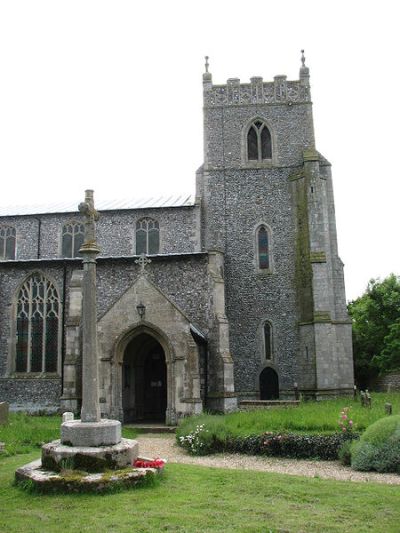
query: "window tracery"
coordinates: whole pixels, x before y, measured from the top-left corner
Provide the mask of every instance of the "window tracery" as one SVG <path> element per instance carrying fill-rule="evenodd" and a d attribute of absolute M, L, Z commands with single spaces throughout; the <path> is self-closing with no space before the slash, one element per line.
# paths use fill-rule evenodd
<path fill-rule="evenodd" d="M 140 254 L 150 255 L 159 253 L 160 239 L 160 234 L 159 225 L 158 221 L 151 218 L 144 218 L 137 221 L 136 226 L 136 255 L 142 255 Z"/>
<path fill-rule="evenodd" d="M 62 235 L 62 257 L 68 257 L 70 258 L 79 256 L 79 250 L 83 244 L 84 238 L 84 224 L 76 222 L 69 222 L 63 226 Z"/>
<path fill-rule="evenodd" d="M 7 259 L 11 260 L 15 259 L 16 237 L 16 231 L 14 227 L 10 226 L 2 226 L 0 229 L 0 259 Z"/>
<path fill-rule="evenodd" d="M 15 372 L 57 372 L 59 355 L 59 334 L 61 309 L 58 292 L 53 283 L 42 274 L 36 273 L 29 277 L 18 291 L 17 302 L 17 334 Z"/>
<path fill-rule="evenodd" d="M 255 120 L 250 126 L 247 135 L 247 157 L 249 161 L 256 161 L 260 162 L 272 158 L 272 143 L 270 130 L 265 123 L 260 120 Z"/>

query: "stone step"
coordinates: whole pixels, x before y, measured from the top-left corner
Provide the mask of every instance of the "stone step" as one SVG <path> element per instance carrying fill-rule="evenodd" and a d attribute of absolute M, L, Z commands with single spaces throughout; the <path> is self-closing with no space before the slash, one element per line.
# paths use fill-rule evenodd
<path fill-rule="evenodd" d="M 175 433 L 177 426 L 168 426 L 164 424 L 148 423 L 130 423 L 122 425 L 123 427 L 130 428 L 134 429 L 141 433 Z"/>

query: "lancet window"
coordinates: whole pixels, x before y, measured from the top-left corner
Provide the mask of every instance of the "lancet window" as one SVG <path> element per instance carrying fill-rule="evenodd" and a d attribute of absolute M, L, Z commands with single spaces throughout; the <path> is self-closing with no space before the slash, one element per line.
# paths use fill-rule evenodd
<path fill-rule="evenodd" d="M 251 125 L 247 134 L 247 156 L 249 161 L 256 161 L 260 162 L 272 158 L 272 147 L 271 134 L 265 123 L 260 120 L 256 120 Z"/>
<path fill-rule="evenodd" d="M 146 254 L 144 255 L 159 254 L 160 238 L 159 222 L 151 218 L 144 218 L 137 221 L 136 226 L 136 255 Z"/>
<path fill-rule="evenodd" d="M 271 270 L 270 244 L 270 235 L 268 229 L 264 226 L 260 226 L 257 232 L 257 254 L 258 270 Z"/>
<path fill-rule="evenodd" d="M 26 280 L 20 289 L 17 296 L 17 335 L 15 372 L 33 373 L 44 372 L 54 373 L 58 371 L 59 349 L 59 339 L 61 308 L 58 292 L 53 283 L 40 273 L 35 273 Z"/>
<path fill-rule="evenodd" d="M 62 257 L 79 257 L 79 250 L 83 244 L 84 238 L 84 224 L 76 222 L 71 222 L 63 225 L 62 238 Z"/>
<path fill-rule="evenodd" d="M 8 226 L 2 226 L 0 229 L 0 259 L 4 260 L 7 259 L 15 259 L 16 237 L 16 231 L 14 227 Z"/>
<path fill-rule="evenodd" d="M 267 360 L 271 360 L 273 351 L 272 348 L 272 327 L 270 323 L 269 322 L 265 322 L 263 328 L 264 345 L 264 349 L 265 359 Z"/>

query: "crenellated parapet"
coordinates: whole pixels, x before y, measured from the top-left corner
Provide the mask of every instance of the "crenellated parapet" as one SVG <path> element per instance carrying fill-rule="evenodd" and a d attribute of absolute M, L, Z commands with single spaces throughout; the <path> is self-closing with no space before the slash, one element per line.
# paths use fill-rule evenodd
<path fill-rule="evenodd" d="M 301 58 L 302 64 L 299 74 L 299 80 L 288 81 L 286 75 L 277 75 L 272 82 L 264 82 L 262 77 L 256 76 L 251 78 L 249 83 L 241 83 L 239 78 L 229 78 L 226 84 L 220 85 L 214 85 L 212 82 L 212 75 L 209 71 L 208 57 L 206 55 L 205 71 L 203 75 L 203 94 L 205 107 L 212 107 L 228 105 L 253 105 L 267 104 L 274 105 L 285 104 L 289 105 L 311 102 L 309 75 L 309 68 L 305 66 L 305 61 L 303 49 Z"/>
<path fill-rule="evenodd" d="M 289 81 L 285 75 L 275 76 L 273 82 L 264 82 L 262 77 L 252 77 L 250 83 L 240 83 L 240 79 L 236 78 L 232 78 L 228 79 L 226 84 L 222 85 L 213 85 L 211 79 L 204 82 L 204 106 L 209 107 L 225 105 L 278 104 L 288 104 L 308 103 L 311 101 L 309 84 L 301 80 Z"/>

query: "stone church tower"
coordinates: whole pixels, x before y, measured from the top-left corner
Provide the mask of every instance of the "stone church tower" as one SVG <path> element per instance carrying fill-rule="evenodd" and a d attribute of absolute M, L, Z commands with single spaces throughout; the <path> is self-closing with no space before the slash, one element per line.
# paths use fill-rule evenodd
<path fill-rule="evenodd" d="M 164 421 L 174 424 L 180 417 L 207 409 L 222 411 L 235 410 L 239 399 L 291 399 L 299 392 L 311 399 L 350 393 L 353 387 L 351 324 L 346 309 L 342 264 L 338 255 L 330 163 L 316 151 L 308 70 L 303 59 L 299 80 L 288 81 L 285 76 L 276 76 L 270 83 L 257 76 L 246 84 L 235 78 L 222 85 L 214 85 L 207 66 L 203 77 L 204 99 L 204 163 L 197 173 L 195 199 L 188 197 L 152 198 L 147 201 L 105 202 L 96 206 L 101 215 L 96 227 L 101 253 L 97 260 L 97 315 L 100 400 L 102 415 L 126 421 Z M 9 401 L 11 408 L 33 411 L 79 410 L 82 390 L 81 365 L 82 262 L 78 253 L 83 237 L 83 224 L 75 203 L 0 209 L 0 400 Z"/>
<path fill-rule="evenodd" d="M 236 78 L 229 79 L 226 85 L 213 85 L 207 64 L 203 77 L 204 99 L 204 166 L 198 171 L 197 194 L 202 199 L 203 247 L 208 250 L 218 250 L 224 254 L 224 275 L 226 290 L 226 310 L 230 327 L 230 348 L 234 361 L 236 394 L 241 398 L 253 398 L 255 389 L 261 398 L 292 397 L 295 386 L 307 396 L 318 397 L 349 392 L 353 386 L 351 326 L 346 307 L 342 262 L 338 256 L 331 165 L 316 149 L 313 122 L 309 72 L 303 55 L 299 81 L 288 81 L 285 76 L 276 76 L 273 82 L 264 82 L 261 77 L 253 77 L 250 83 L 242 83 Z"/>

